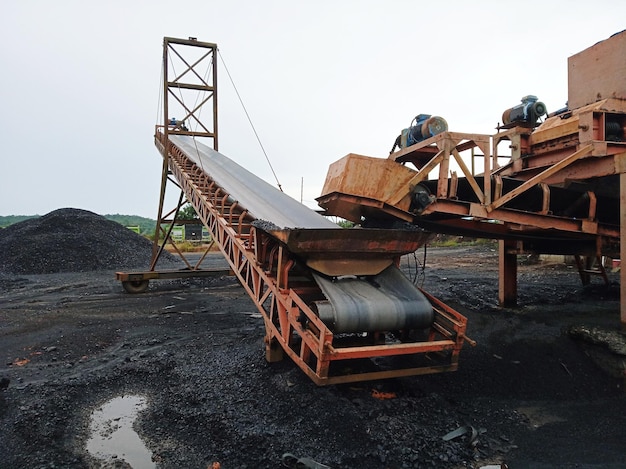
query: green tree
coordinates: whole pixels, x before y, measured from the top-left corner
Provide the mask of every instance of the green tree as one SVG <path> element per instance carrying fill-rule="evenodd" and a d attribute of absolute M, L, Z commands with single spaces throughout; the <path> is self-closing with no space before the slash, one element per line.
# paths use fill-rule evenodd
<path fill-rule="evenodd" d="M 179 210 L 177 218 L 181 219 L 182 220 L 198 220 L 198 216 L 194 208 L 191 204 L 187 204 L 184 206 Z"/>

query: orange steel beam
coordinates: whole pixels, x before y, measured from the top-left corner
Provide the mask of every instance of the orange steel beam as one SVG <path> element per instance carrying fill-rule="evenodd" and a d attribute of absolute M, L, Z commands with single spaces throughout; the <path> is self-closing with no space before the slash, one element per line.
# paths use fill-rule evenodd
<path fill-rule="evenodd" d="M 533 177 L 520 186 L 509 192 L 487 206 L 487 211 L 490 212 L 499 207 L 505 204 L 529 189 L 541 183 L 549 177 L 558 172 L 575 161 L 589 155 L 593 149 L 593 145 L 587 145 L 559 162 Z"/>
<path fill-rule="evenodd" d="M 550 175 L 543 182 L 551 185 L 566 184 L 572 181 L 603 177 L 620 174 L 619 161 L 626 153 L 624 144 L 618 147 L 614 146 L 610 147 L 611 151 L 607 150 L 607 155 L 593 155 L 577 160 L 567 167 L 561 169 L 558 173 Z M 572 153 L 572 148 L 560 150 L 557 154 L 551 154 L 549 158 L 545 158 L 541 155 L 525 159 L 525 168 L 520 168 L 511 172 L 510 176 L 522 180 L 526 180 L 538 174 L 551 165 L 553 160 L 559 161 L 566 157 Z M 501 172 L 500 175 L 507 175 L 507 172 Z"/>
<path fill-rule="evenodd" d="M 422 217 L 427 219 L 428 216 L 433 214 L 450 215 L 461 217 L 470 217 L 478 219 L 495 221 L 528 227 L 574 233 L 579 233 L 612 237 L 619 237 L 619 231 L 617 227 L 600 224 L 590 219 L 578 219 L 554 216 L 549 214 L 526 212 L 521 210 L 502 208 L 487 212 L 487 208 L 480 204 L 449 200 L 438 200 L 422 211 Z M 485 234 L 489 237 L 489 226 L 485 226 Z M 415 220 L 419 225 L 419 217 Z M 501 231 L 496 228 L 497 232 Z M 440 223 L 445 223 L 445 220 Z"/>
<path fill-rule="evenodd" d="M 626 261 L 626 172 L 622 172 L 620 175 L 620 259 Z M 626 331 L 626 269 L 622 265 L 620 268 L 620 306 L 621 312 L 620 319 L 622 330 Z"/>
<path fill-rule="evenodd" d="M 477 196 L 479 201 L 486 204 L 489 203 L 490 197 L 490 189 L 485 183 L 485 191 L 483 192 L 476 181 L 474 177 L 456 149 L 451 152 L 455 159 L 455 160 L 459 165 L 466 176 L 465 176 Z M 487 162 L 490 160 L 486 157 L 485 162 Z"/>
<path fill-rule="evenodd" d="M 440 164 L 446 157 L 446 150 L 441 150 L 433 156 L 431 160 L 427 162 L 415 176 L 408 182 L 407 186 L 399 188 L 398 192 L 389 198 L 388 204 L 392 206 L 398 204 L 406 195 L 407 191 L 407 187 L 413 187 L 417 185 L 428 178 L 428 173 Z"/>
<path fill-rule="evenodd" d="M 593 145 L 587 145 L 562 160 L 525 182 L 520 186 L 509 192 L 487 206 L 487 211 L 490 212 L 510 201 L 532 187 L 533 187 L 541 183 L 550 176 L 558 172 L 562 169 L 568 166 L 579 159 L 587 156 L 592 153 Z"/>
<path fill-rule="evenodd" d="M 483 189 L 476 181 L 473 174 L 461 157 L 460 152 L 478 147 L 483 153 L 484 168 L 486 172 L 490 174 L 491 156 L 491 144 L 489 136 L 477 134 L 466 134 L 454 132 L 444 132 L 400 151 L 390 155 L 389 159 L 402 163 L 411 162 L 418 170 L 415 176 L 410 180 L 406 186 L 399 187 L 397 193 L 385 201 L 390 205 L 397 205 L 406 195 L 407 186 L 411 188 L 428 179 L 429 173 L 439 166 L 439 174 L 436 194 L 437 198 L 447 198 L 449 194 L 449 167 L 451 154 L 470 184 L 479 200 L 486 203 L 491 202 L 491 181 L 485 177 Z"/>
<path fill-rule="evenodd" d="M 517 247 L 515 241 L 505 240 L 499 240 L 499 282 L 498 295 L 499 303 L 504 306 L 515 306 L 517 303 Z"/>

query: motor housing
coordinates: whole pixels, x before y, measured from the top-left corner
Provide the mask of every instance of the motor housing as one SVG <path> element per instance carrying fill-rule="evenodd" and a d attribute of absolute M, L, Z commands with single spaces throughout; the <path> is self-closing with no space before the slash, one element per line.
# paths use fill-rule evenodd
<path fill-rule="evenodd" d="M 405 148 L 444 132 L 448 130 L 448 124 L 444 118 L 427 114 L 418 114 L 413 120 L 410 127 L 402 130 L 400 142 L 400 148 Z"/>
<path fill-rule="evenodd" d="M 538 100 L 537 96 L 531 95 L 521 98 L 521 104 L 508 109 L 503 112 L 502 119 L 503 124 L 506 126 L 516 123 L 516 124 L 527 125 L 535 127 L 539 118 L 547 113 L 547 109 L 544 103 L 539 101 Z"/>

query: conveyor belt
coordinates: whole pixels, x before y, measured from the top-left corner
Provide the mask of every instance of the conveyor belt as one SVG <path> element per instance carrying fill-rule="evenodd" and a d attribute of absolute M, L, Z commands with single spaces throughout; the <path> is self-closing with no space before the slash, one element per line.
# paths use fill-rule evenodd
<path fill-rule="evenodd" d="M 341 230 L 339 226 L 303 205 L 220 153 L 202 144 L 198 143 L 188 136 L 169 135 L 170 140 L 201 168 L 209 174 L 213 180 L 243 206 L 256 219 L 270 222 L 280 228 L 335 229 Z"/>
<path fill-rule="evenodd" d="M 373 277 L 356 277 L 332 281 L 326 276 L 314 273 L 313 276 L 327 300 L 318 302 L 316 306 L 323 321 L 335 332 L 354 333 L 429 327 L 433 321 L 433 308 L 424 296 L 392 263 L 392 253 L 384 271 Z M 220 153 L 186 136 L 170 135 L 170 141 L 192 160 L 235 200 L 257 219 L 261 219 L 276 227 L 284 229 L 336 230 L 338 239 L 344 229 L 296 201 Z M 299 253 L 305 258 L 307 253 Z M 362 256 L 370 254 L 365 251 Z M 342 253 L 336 253 L 340 258 Z"/>
<path fill-rule="evenodd" d="M 314 273 L 315 279 L 329 301 L 315 301 L 315 308 L 320 318 L 335 332 L 368 332 L 410 329 L 421 329 L 429 327 L 433 322 L 434 314 L 432 306 L 425 297 L 394 265 L 365 281 L 352 277 L 335 279 L 334 281 Z"/>

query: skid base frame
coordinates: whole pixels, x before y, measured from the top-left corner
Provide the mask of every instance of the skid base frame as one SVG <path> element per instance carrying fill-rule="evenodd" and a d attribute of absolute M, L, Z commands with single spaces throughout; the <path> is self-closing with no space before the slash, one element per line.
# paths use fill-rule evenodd
<path fill-rule="evenodd" d="M 124 289 L 129 293 L 140 293 L 148 289 L 149 281 L 152 280 L 186 278 L 197 278 L 216 277 L 234 275 L 230 269 L 200 269 L 190 270 L 187 269 L 183 270 L 171 270 L 149 271 L 123 272 L 116 272 L 116 280 L 120 281 Z"/>

